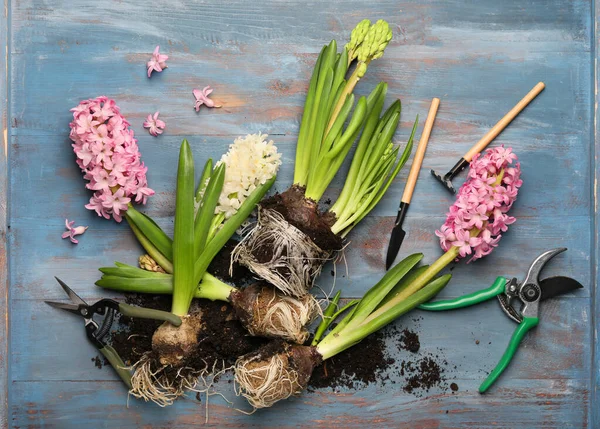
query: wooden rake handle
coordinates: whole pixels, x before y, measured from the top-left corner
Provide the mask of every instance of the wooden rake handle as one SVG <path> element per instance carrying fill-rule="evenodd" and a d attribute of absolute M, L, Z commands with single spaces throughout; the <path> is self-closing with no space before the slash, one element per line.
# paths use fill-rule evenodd
<path fill-rule="evenodd" d="M 410 203 L 421 167 L 430 135 L 440 102 L 439 98 L 433 98 L 420 140 L 413 161 L 401 201 L 405 203 Z"/>
<path fill-rule="evenodd" d="M 462 157 L 469 163 L 475 155 L 479 153 L 492 141 L 497 137 L 500 133 L 524 108 L 545 88 L 544 82 L 540 82 L 521 100 L 491 129 Z"/>

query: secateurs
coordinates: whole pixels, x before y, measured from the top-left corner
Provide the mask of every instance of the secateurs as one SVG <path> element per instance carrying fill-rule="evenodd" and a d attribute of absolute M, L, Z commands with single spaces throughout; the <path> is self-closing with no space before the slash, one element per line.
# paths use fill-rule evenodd
<path fill-rule="evenodd" d="M 116 313 L 135 318 L 152 319 L 156 320 L 167 321 L 176 326 L 181 325 L 181 318 L 173 313 L 133 306 L 108 299 L 102 299 L 90 306 L 61 280 L 55 277 L 71 300 L 72 304 L 59 302 L 45 301 L 49 305 L 75 314 L 84 318 L 87 337 L 106 358 L 126 385 L 131 389 L 131 374 L 115 349 L 106 342 L 106 338 L 110 331 Z M 94 319 L 96 315 L 104 317 L 99 325 Z"/>
<path fill-rule="evenodd" d="M 493 285 L 488 288 L 450 300 L 441 300 L 423 304 L 418 308 L 430 311 L 439 311 L 456 309 L 474 305 L 493 298 L 497 297 L 504 313 L 512 320 L 519 324 L 512 336 L 505 352 L 494 369 L 479 387 L 479 392 L 484 393 L 498 378 L 510 362 L 525 334 L 539 324 L 539 302 L 583 287 L 579 282 L 569 277 L 557 276 L 539 280 L 540 273 L 547 262 L 557 255 L 567 250 L 566 248 L 558 248 L 544 252 L 533 261 L 524 280 L 520 281 L 515 278 L 509 279 L 501 276 L 497 278 Z M 515 309 L 513 302 L 519 300 L 522 304 L 520 310 Z"/>

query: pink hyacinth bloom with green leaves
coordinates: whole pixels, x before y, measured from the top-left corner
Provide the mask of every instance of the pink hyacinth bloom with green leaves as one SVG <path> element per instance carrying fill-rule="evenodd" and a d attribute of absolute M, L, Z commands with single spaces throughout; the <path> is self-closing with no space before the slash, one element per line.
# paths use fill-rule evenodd
<path fill-rule="evenodd" d="M 114 218 L 117 222 L 121 222 L 123 214 L 133 199 L 138 203 L 145 204 L 154 191 L 148 187 L 146 175 L 147 169 L 142 160 L 133 131 L 128 128 L 130 124 L 121 114 L 114 101 L 104 96 L 96 98 L 82 101 L 78 106 L 72 109 L 74 119 L 70 124 L 70 136 L 77 163 L 84 174 L 84 179 L 88 181 L 85 187 L 95 192 L 85 207 L 96 212 L 100 216 L 107 219 Z"/>
<path fill-rule="evenodd" d="M 460 189 L 455 202 L 450 208 L 445 222 L 440 229 L 435 232 L 439 238 L 442 249 L 446 252 L 453 247 L 459 247 L 458 256 L 462 258 L 471 255 L 469 263 L 490 254 L 498 244 L 503 234 L 516 219 L 507 214 L 517 197 L 518 191 L 522 184 L 520 165 L 512 149 L 501 147 L 488 149 L 483 156 L 479 154 L 474 157 L 470 164 L 470 168 L 467 180 Z"/>

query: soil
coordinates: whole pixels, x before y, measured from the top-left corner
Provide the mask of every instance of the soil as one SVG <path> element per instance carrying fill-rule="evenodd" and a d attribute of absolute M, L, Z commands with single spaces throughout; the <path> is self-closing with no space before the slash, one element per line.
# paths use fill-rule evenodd
<path fill-rule="evenodd" d="M 232 252 L 238 243 L 236 240 L 230 239 L 214 258 L 210 264 L 207 271 L 224 282 L 232 283 L 239 287 L 252 281 L 252 273 L 245 267 L 236 262 L 235 261 L 232 267 L 232 274 L 229 273 L 231 257 Z"/>
<path fill-rule="evenodd" d="M 314 370 L 313 375 L 309 383 L 309 389 L 331 388 L 335 390 L 339 388 L 360 389 L 374 383 L 381 385 L 401 383 L 403 391 L 414 396 L 421 397 L 433 388 L 447 391 L 458 387 L 455 382 L 448 386 L 446 379 L 448 363 L 440 353 L 419 353 L 420 347 L 420 339 L 417 333 L 408 329 L 401 329 L 394 326 L 389 327 L 368 337 L 360 343 L 326 361 Z M 404 358 L 397 361 L 389 355 L 393 353 Z"/>
<path fill-rule="evenodd" d="M 447 384 L 447 362 L 440 353 L 420 352 L 420 336 L 412 330 L 389 326 L 383 330 L 368 337 L 357 345 L 324 362 L 315 368 L 308 385 L 309 390 L 328 388 L 360 389 L 372 384 L 384 385 L 400 383 L 405 393 L 421 397 L 432 389 L 455 392 L 459 390 L 456 383 Z M 249 336 L 241 324 L 235 317 L 235 312 L 229 304 L 198 299 L 197 305 L 204 314 L 205 325 L 198 337 L 200 346 L 191 361 L 184 364 L 195 371 L 231 366 L 239 356 L 260 351 L 263 356 L 283 351 L 284 347 L 281 341 L 273 341 Z M 137 362 L 143 354 L 151 350 L 152 335 L 161 322 L 143 319 L 132 319 L 121 315 L 110 342 L 128 366 Z M 130 304 L 169 311 L 171 296 L 159 296 L 128 294 L 125 301 Z M 99 368 L 107 364 L 99 355 L 91 359 L 93 364 Z M 178 369 L 172 369 L 173 378 L 177 375 Z M 401 357 L 395 360 L 392 355 Z"/>
<path fill-rule="evenodd" d="M 325 361 L 313 371 L 313 374 L 309 382 L 309 387 L 316 388 L 336 387 L 355 388 L 359 388 L 377 381 L 387 367 L 395 363 L 394 359 L 385 356 L 385 339 L 384 334 L 378 332 L 368 337 L 358 344 L 335 356 Z"/>
<path fill-rule="evenodd" d="M 91 359 L 91 360 L 98 369 L 102 369 L 104 365 L 105 365 L 109 364 L 108 360 L 102 356 L 101 356 L 98 355 L 92 358 Z"/>
<path fill-rule="evenodd" d="M 276 339 L 265 344 L 261 347 L 254 350 L 250 352 L 246 355 L 246 358 L 251 359 L 256 357 L 261 360 L 265 360 L 280 353 L 284 353 L 288 344 L 282 340 Z"/>
<path fill-rule="evenodd" d="M 420 342 L 418 334 L 408 329 L 404 329 L 401 336 L 399 345 L 402 349 L 407 350 L 413 353 L 417 353 L 420 348 Z"/>
<path fill-rule="evenodd" d="M 326 251 L 333 251 L 340 250 L 343 246 L 343 240 L 332 232 L 331 228 L 335 222 L 335 216 L 330 212 L 323 212 L 318 210 L 318 206 L 316 202 L 312 200 L 306 199 L 304 195 L 305 189 L 294 185 L 284 192 L 276 194 L 263 200 L 260 205 L 262 209 L 271 209 L 276 211 L 282 215 L 288 222 L 308 236 L 317 246 Z"/>
<path fill-rule="evenodd" d="M 428 356 L 415 362 L 409 361 L 403 361 L 401 364 L 400 374 L 407 376 L 406 383 L 403 387 L 403 390 L 408 393 L 412 393 L 417 389 L 421 389 L 427 392 L 433 387 L 439 385 L 442 381 L 442 376 L 443 370 L 438 363 L 431 357 Z"/>
<path fill-rule="evenodd" d="M 215 367 L 221 369 L 225 366 L 231 366 L 239 356 L 254 351 L 267 341 L 263 339 L 249 336 L 235 316 L 233 309 L 227 303 L 204 300 L 198 300 L 193 302 L 203 313 L 203 319 L 207 322 L 198 336 L 199 347 L 197 353 L 193 353 L 193 358 L 185 362 L 185 366 L 192 370 L 199 371 Z M 111 343 L 126 364 L 130 365 L 138 361 L 143 354 L 152 350 L 152 335 L 156 329 L 162 322 L 144 319 L 134 319 L 122 316 L 119 320 L 116 331 L 112 333 Z M 169 311 L 171 302 L 171 296 L 156 296 L 132 294 L 128 294 L 125 301 L 129 304 Z M 173 368 L 173 377 L 177 375 L 178 369 Z"/>

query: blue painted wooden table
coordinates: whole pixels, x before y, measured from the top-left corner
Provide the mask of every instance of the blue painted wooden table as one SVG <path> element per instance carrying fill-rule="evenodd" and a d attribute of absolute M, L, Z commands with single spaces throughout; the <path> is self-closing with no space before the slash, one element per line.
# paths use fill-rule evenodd
<path fill-rule="evenodd" d="M 540 79 L 548 87 L 493 143 L 513 146 L 522 161 L 524 185 L 513 213 L 519 218 L 491 256 L 474 264 L 457 266 L 443 296 L 455 296 L 489 285 L 497 275 L 522 276 L 532 258 L 545 249 L 564 245 L 570 250 L 552 261 L 545 273 L 573 276 L 586 285 L 584 290 L 543 304 L 540 327 L 527 337 L 510 368 L 486 396 L 477 393 L 477 386 L 501 355 L 514 327 L 493 302 L 451 314 L 423 314 L 418 327 L 424 352 L 442 351 L 454 369 L 450 375 L 461 388 L 456 393 L 434 390 L 420 398 L 404 393 L 396 384 L 374 385 L 355 391 L 316 390 L 248 417 L 233 410 L 246 404 L 235 398 L 230 384 L 224 383 L 220 390 L 235 403 L 231 406 L 214 396 L 210 404 L 210 425 L 217 427 L 298 427 L 393 428 L 458 427 L 555 428 L 600 426 L 597 272 L 598 231 L 597 150 L 596 23 L 599 7 L 587 0 L 558 1 L 383 1 L 229 1 L 115 2 L 6 0 L 0 19 L 0 40 L 6 48 L 0 59 L 0 69 L 7 71 L 0 86 L 4 144 L 0 164 L 0 314 L 0 425 L 17 428 L 179 428 L 204 425 L 205 408 L 192 398 L 165 409 L 127 398 L 126 391 L 109 368 L 95 369 L 90 359 L 96 354 L 78 322 L 46 306 L 42 300 L 65 298 L 52 277 L 57 274 L 90 301 L 106 295 L 92 284 L 98 277 L 97 268 L 117 260 L 133 263 L 140 250 L 126 226 L 99 219 L 83 207 L 89 197 L 71 154 L 68 137 L 69 109 L 85 98 L 104 95 L 114 98 L 133 125 L 145 161 L 151 186 L 158 191 L 145 210 L 170 230 L 177 147 L 184 136 L 192 143 L 197 162 L 224 152 L 235 136 L 258 131 L 270 134 L 284 154 L 284 164 L 276 186 L 280 191 L 291 183 L 296 136 L 310 73 L 320 47 L 333 38 L 343 42 L 360 18 L 387 18 L 396 34 L 382 59 L 373 64 L 357 92 L 366 94 L 380 79 L 389 82 L 390 95 L 403 98 L 402 123 L 395 140 L 405 142 L 415 114 L 425 117 L 432 96 L 442 102 L 406 225 L 409 233 L 400 255 L 422 251 L 430 262 L 441 253 L 434 236 L 452 199 L 428 174 L 429 168 L 447 169 Z M 337 281 L 347 297 L 360 295 L 382 275 L 386 243 L 408 169 L 404 171 L 383 201 L 353 234 L 346 254 L 350 275 Z M 223 108 L 193 112 L 192 88 L 212 85 Z M 157 43 L 170 56 L 168 70 L 147 79 L 144 65 Z M 90 227 L 77 247 L 60 238 L 66 216 Z M 168 125 L 164 135 L 153 139 L 142 127 L 144 116 L 158 110 Z M 324 274 L 318 285 L 329 291 L 333 278 Z M 397 326 L 414 327 L 413 317 L 405 317 Z M 332 187 L 331 196 L 339 189 L 339 179 Z"/>

